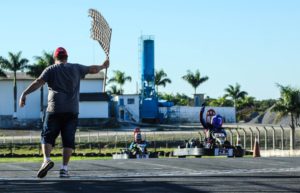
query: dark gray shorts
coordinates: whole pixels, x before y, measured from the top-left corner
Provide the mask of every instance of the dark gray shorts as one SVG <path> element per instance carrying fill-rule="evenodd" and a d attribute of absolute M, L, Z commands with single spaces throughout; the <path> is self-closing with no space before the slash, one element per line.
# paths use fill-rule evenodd
<path fill-rule="evenodd" d="M 47 112 L 44 120 L 43 129 L 41 135 L 41 143 L 44 144 L 51 144 L 54 148 L 55 144 L 55 140 L 61 132 L 61 135 L 63 147 L 71 148 L 75 149 L 75 135 L 78 122 L 78 114 L 70 113 L 55 113 Z"/>

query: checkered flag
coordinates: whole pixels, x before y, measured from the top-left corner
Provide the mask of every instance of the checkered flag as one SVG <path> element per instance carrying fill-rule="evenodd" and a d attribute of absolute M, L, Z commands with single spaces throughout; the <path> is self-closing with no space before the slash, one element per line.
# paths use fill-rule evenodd
<path fill-rule="evenodd" d="M 99 43 L 103 49 L 108 59 L 109 55 L 110 47 L 110 43 L 112 31 L 104 17 L 98 11 L 94 9 L 89 9 L 89 15 L 92 19 L 92 26 L 90 32 L 91 30 L 91 38 L 99 42 Z M 105 71 L 104 81 L 103 92 L 105 92 L 106 79 L 107 69 Z"/>

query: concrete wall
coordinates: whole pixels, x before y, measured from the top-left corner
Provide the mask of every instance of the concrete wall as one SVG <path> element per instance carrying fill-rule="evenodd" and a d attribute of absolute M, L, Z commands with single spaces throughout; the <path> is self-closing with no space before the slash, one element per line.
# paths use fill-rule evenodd
<path fill-rule="evenodd" d="M 85 102 L 80 102 L 79 107 L 80 111 L 79 116 L 79 118 L 109 118 L 109 106 L 108 102 L 97 102 L 83 101 Z"/>
<path fill-rule="evenodd" d="M 14 111 L 13 85 L 13 80 L 0 80 L 0 116 L 12 116 Z M 40 119 L 40 90 L 36 90 L 36 91 L 27 96 L 26 106 L 23 108 L 19 108 L 18 103 L 17 106 L 17 119 Z M 90 116 L 90 118 L 108 118 L 108 102 L 80 102 L 80 117 L 86 118 Z M 86 80 L 81 80 L 80 92 L 86 92 L 84 93 L 95 92 L 101 92 L 103 84 L 102 85 L 103 80 L 88 80 L 84 79 Z M 33 80 L 19 80 L 17 82 L 17 104 L 22 92 L 30 85 Z M 46 107 L 47 103 L 48 89 L 46 84 L 44 87 L 44 104 Z"/>
<path fill-rule="evenodd" d="M 300 155 L 300 150 L 261 150 L 260 153 L 261 156 L 264 157 L 299 157 Z"/>
<path fill-rule="evenodd" d="M 24 89 L 26 89 L 32 81 L 33 80 L 23 80 L 21 81 L 17 81 L 17 117 L 23 119 L 28 119 L 39 118 L 40 116 L 40 91 L 38 90 L 32 93 L 28 96 L 27 97 L 26 106 L 23 108 L 19 108 L 18 104 L 19 98 Z M 0 115 L 13 115 L 14 109 L 13 85 L 13 81 L 9 80 L 6 81 L 2 80 L 4 81 L 0 81 Z M 46 99 L 47 95 L 44 95 L 44 101 L 46 101 Z M 46 86 L 44 90 L 47 90 Z"/>
<path fill-rule="evenodd" d="M 91 80 L 83 79 L 82 81 L 81 79 L 80 86 L 80 92 L 83 93 L 87 93 L 102 92 L 103 88 L 103 81 L 101 80 Z"/>
<path fill-rule="evenodd" d="M 79 103 L 79 118 L 108 118 L 109 116 L 109 103 L 105 101 L 101 102 L 101 101 L 83 101 Z M 92 80 L 82 79 L 80 83 L 80 92 L 83 93 L 87 93 L 102 92 L 103 86 L 103 81 L 101 80 Z"/>
<path fill-rule="evenodd" d="M 178 106 L 177 106 L 174 106 L 169 108 L 165 107 L 160 107 L 159 109 L 160 113 L 162 113 L 170 119 L 177 121 L 189 122 L 193 122 L 195 123 L 200 122 L 199 117 L 199 115 L 201 107 Z M 206 107 L 204 114 L 206 114 L 207 110 L 212 109 L 213 109 L 224 118 L 224 122 L 227 123 L 235 123 L 236 121 L 236 112 L 234 107 Z"/>

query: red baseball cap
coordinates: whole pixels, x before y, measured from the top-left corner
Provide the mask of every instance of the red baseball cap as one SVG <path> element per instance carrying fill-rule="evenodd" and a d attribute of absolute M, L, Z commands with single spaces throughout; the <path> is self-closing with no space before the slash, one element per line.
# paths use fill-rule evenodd
<path fill-rule="evenodd" d="M 54 57 L 63 56 L 68 56 L 67 52 L 63 47 L 59 47 L 55 50 L 54 55 Z"/>

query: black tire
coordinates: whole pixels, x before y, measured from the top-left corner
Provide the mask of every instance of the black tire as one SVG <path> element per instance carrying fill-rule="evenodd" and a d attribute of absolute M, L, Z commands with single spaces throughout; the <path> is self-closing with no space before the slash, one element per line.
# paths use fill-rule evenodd
<path fill-rule="evenodd" d="M 158 158 L 158 152 L 150 152 L 149 157 L 150 158 Z"/>
<path fill-rule="evenodd" d="M 197 148 L 204 148 L 204 146 L 201 142 L 201 144 L 199 144 L 198 143 Z"/>
<path fill-rule="evenodd" d="M 204 155 L 210 156 L 214 156 L 214 149 L 204 149 Z"/>
<path fill-rule="evenodd" d="M 240 146 L 236 146 L 238 147 L 235 147 L 234 152 L 234 156 L 237 157 L 243 157 L 244 153 L 244 151 Z"/>
<path fill-rule="evenodd" d="M 230 148 L 231 146 L 230 142 L 226 140 L 226 142 L 225 140 L 223 146 L 226 148 Z"/>

